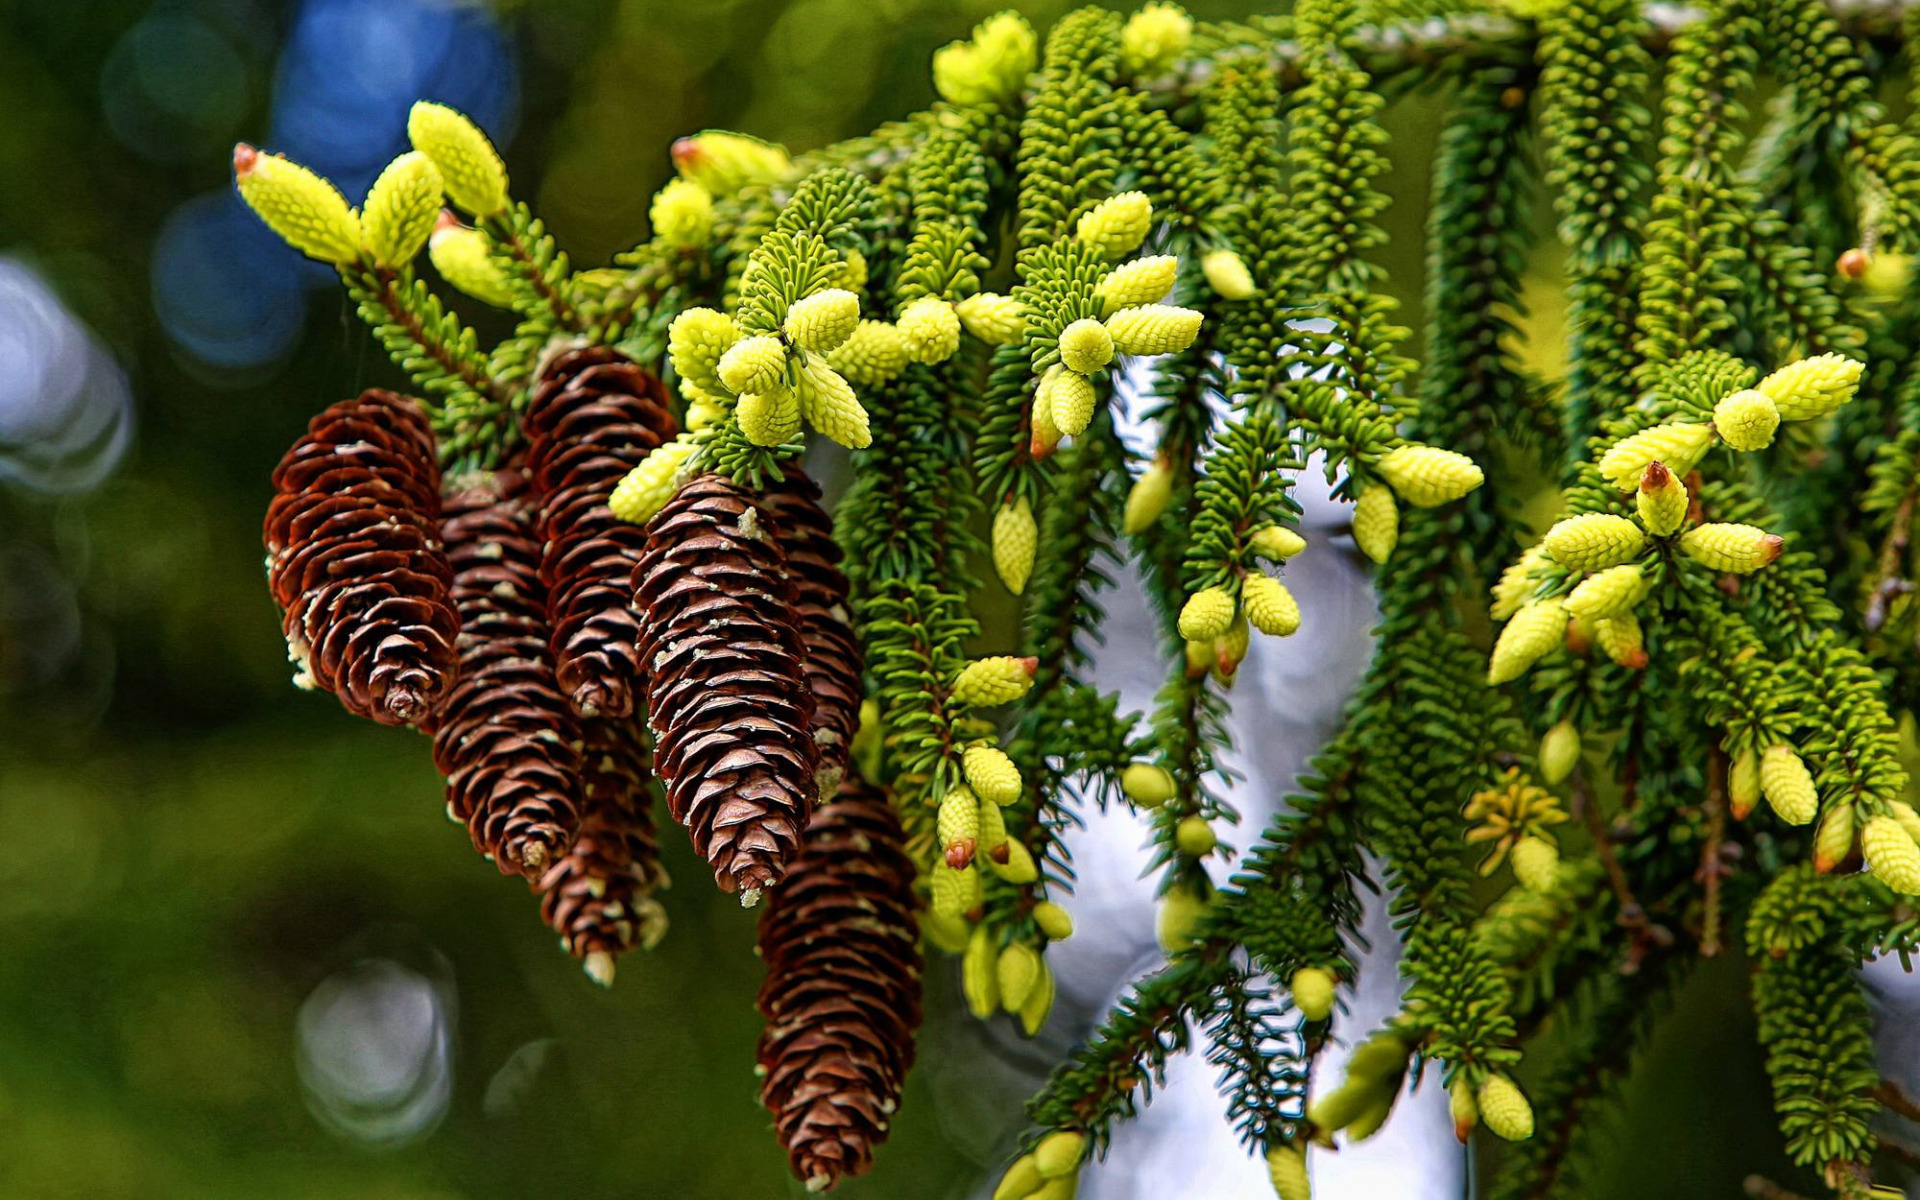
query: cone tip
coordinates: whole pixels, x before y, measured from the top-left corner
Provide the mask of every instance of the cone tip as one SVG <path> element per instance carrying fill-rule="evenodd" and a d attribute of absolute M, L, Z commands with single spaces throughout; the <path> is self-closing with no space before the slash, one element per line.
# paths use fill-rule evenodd
<path fill-rule="evenodd" d="M 243 179 L 250 175 L 256 166 L 259 156 L 258 149 L 249 143 L 237 142 L 233 152 L 233 167 L 236 177 Z"/>
<path fill-rule="evenodd" d="M 616 960 L 612 954 L 602 951 L 588 953 L 583 962 L 583 970 L 594 983 L 603 988 L 610 988 L 614 982 L 616 966 Z"/>
<path fill-rule="evenodd" d="M 1641 490 L 1650 491 L 1658 490 L 1667 486 L 1671 477 L 1671 472 L 1660 460 L 1654 460 L 1645 468 L 1641 481 Z"/>

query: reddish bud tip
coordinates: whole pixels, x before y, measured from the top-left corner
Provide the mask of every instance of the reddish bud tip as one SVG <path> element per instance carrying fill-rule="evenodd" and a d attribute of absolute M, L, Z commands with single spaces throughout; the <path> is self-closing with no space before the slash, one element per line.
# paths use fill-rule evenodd
<path fill-rule="evenodd" d="M 1003 842 L 989 853 L 989 857 L 996 863 L 1004 866 L 1010 862 L 1010 843 Z"/>
<path fill-rule="evenodd" d="M 1857 281 L 1865 277 L 1872 264 L 1871 254 L 1860 248 L 1850 248 L 1838 258 L 1837 271 L 1842 277 L 1852 281 Z"/>
<path fill-rule="evenodd" d="M 1762 563 L 1771 563 L 1778 559 L 1784 550 L 1784 540 L 1781 536 L 1769 534 L 1764 536 L 1761 540 Z"/>
<path fill-rule="evenodd" d="M 976 848 L 976 840 L 964 837 L 945 849 L 945 863 L 951 870 L 963 870 L 972 862 Z"/>
<path fill-rule="evenodd" d="M 260 155 L 257 148 L 247 143 L 241 142 L 235 145 L 233 156 L 233 169 L 237 178 L 244 178 L 251 174 Z"/>
<path fill-rule="evenodd" d="M 1667 487 L 1671 479 L 1671 472 L 1662 462 L 1655 460 L 1645 468 L 1640 485 L 1642 490 L 1651 492 Z"/>
<path fill-rule="evenodd" d="M 434 228 L 435 233 L 452 228 L 460 228 L 460 223 L 455 213 L 450 208 L 443 208 L 440 212 Z"/>
<path fill-rule="evenodd" d="M 670 156 L 677 167 L 684 169 L 688 168 L 698 161 L 701 153 L 696 139 L 690 136 L 680 138 L 673 142 L 670 149 Z"/>
<path fill-rule="evenodd" d="M 1029 677 L 1033 677 L 1037 672 L 1039 661 L 1036 656 L 1028 656 L 1016 660 Z"/>
<path fill-rule="evenodd" d="M 1619 661 L 1619 665 L 1632 670 L 1642 670 L 1649 664 L 1649 656 L 1643 648 L 1635 651 L 1624 659 Z"/>

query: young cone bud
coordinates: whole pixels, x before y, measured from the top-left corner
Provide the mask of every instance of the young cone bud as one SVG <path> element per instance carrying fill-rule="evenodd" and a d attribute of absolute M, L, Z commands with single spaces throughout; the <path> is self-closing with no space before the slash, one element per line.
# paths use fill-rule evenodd
<path fill-rule="evenodd" d="M 1208 905 L 1186 884 L 1177 884 L 1167 890 L 1161 901 L 1156 926 L 1157 938 L 1162 951 L 1171 955 L 1187 949 L 1193 942 L 1199 920 Z"/>
<path fill-rule="evenodd" d="M 379 265 L 395 268 L 410 264 L 428 242 L 441 214 L 442 180 L 432 161 L 416 151 L 398 156 L 375 181 L 368 194 L 360 220 L 367 247 Z"/>
<path fill-rule="evenodd" d="M 1639 564 L 1627 563 L 1599 571 L 1583 580 L 1566 599 L 1567 609 L 1574 617 L 1589 620 L 1597 620 L 1629 613 L 1645 594 L 1647 585 Z"/>
<path fill-rule="evenodd" d="M 1031 26 L 1015 12 L 1002 12 L 983 21 L 968 40 L 953 42 L 935 52 L 933 60 L 934 87 L 942 98 L 956 105 L 1000 105 L 1015 98 L 1038 63 L 1037 39 Z"/>
<path fill-rule="evenodd" d="M 969 789 L 959 787 L 949 790 L 942 798 L 937 809 L 936 834 L 946 865 L 956 871 L 964 869 L 972 862 L 979 836 L 979 801 Z"/>
<path fill-rule="evenodd" d="M 1554 842 L 1539 837 L 1529 836 L 1520 839 L 1512 848 L 1510 860 L 1515 878 L 1527 890 L 1542 894 L 1552 892 L 1557 881 L 1560 855 Z"/>
<path fill-rule="evenodd" d="M 1052 941 L 1062 941 L 1070 938 L 1074 930 L 1074 924 L 1068 911 L 1058 904 L 1051 901 L 1043 901 L 1034 907 L 1032 914 L 1037 926 L 1045 937 Z"/>
<path fill-rule="evenodd" d="M 1548 557 L 1571 570 L 1579 572 L 1596 572 L 1628 562 L 1639 554 L 1645 545 L 1645 537 L 1639 526 L 1629 518 L 1603 513 L 1590 513 L 1564 519 L 1552 527 L 1543 538 L 1542 544 Z"/>
<path fill-rule="evenodd" d="M 935 296 L 924 296 L 909 303 L 899 314 L 897 326 L 904 339 L 908 356 L 912 361 L 925 364 L 944 362 L 958 350 L 961 333 L 960 320 L 952 303 Z"/>
<path fill-rule="evenodd" d="M 1541 740 L 1538 758 L 1542 777 L 1547 784 L 1557 784 L 1568 777 L 1581 759 L 1581 736 L 1578 728 L 1571 719 L 1563 719 L 1548 730 Z"/>
<path fill-rule="evenodd" d="M 1488 681 L 1496 686 L 1518 678 L 1543 657 L 1561 644 L 1567 627 L 1568 615 L 1562 602 L 1556 598 L 1526 604 L 1509 620 L 1498 638 L 1491 657 Z"/>
<path fill-rule="evenodd" d="M 338 190 L 328 181 L 308 169 L 281 156 L 263 154 L 243 142 L 235 148 L 233 160 L 236 184 L 243 201 L 283 240 L 303 254 L 329 264 L 346 265 L 359 259 L 363 245 L 360 221 Z"/>
<path fill-rule="evenodd" d="M 494 217 L 508 206 L 508 176 L 499 154 L 485 134 L 466 116 L 445 105 L 424 101 L 414 104 L 408 116 L 408 136 L 414 148 L 428 156 L 440 172 L 447 197 L 458 207 L 478 218 Z"/>
<path fill-rule="evenodd" d="M 783 327 L 795 345 L 810 353 L 829 353 L 844 344 L 859 323 L 859 301 L 854 292 L 840 288 L 829 288 L 800 299 L 789 309 Z"/>
<path fill-rule="evenodd" d="M 1875 877 L 1897 892 L 1907 895 L 1920 894 L 1920 847 L 1896 819 L 1885 816 L 1875 816 L 1868 821 L 1861 834 L 1861 845 L 1868 867 Z"/>
<path fill-rule="evenodd" d="M 988 928 L 982 924 L 974 927 L 962 959 L 962 977 L 963 989 L 970 1013 L 977 1019 L 987 1019 L 1000 1009 L 997 976 L 998 953 Z M 935 866 L 936 880 L 942 868 Z"/>
<path fill-rule="evenodd" d="M 1056 980 L 1043 961 L 1039 969 L 1039 976 L 1026 1001 L 1016 1013 L 1023 1033 L 1028 1037 L 1034 1037 L 1044 1025 L 1052 1010 L 1056 994 Z"/>
<path fill-rule="evenodd" d="M 716 366 L 716 373 L 722 384 L 732 393 L 739 394 L 768 392 L 784 386 L 787 355 L 785 344 L 776 336 L 756 335 L 740 339 L 723 353 Z"/>
<path fill-rule="evenodd" d="M 962 755 L 963 770 L 968 783 L 983 801 L 999 806 L 1005 806 L 1018 800 L 1022 792 L 1022 779 L 1017 767 L 1005 753 L 987 743 L 977 743 L 966 748 Z"/>
<path fill-rule="evenodd" d="M 476 229 L 461 225 L 449 210 L 441 210 L 437 225 L 428 237 L 429 260 L 444 280 L 462 293 L 496 308 L 510 308 L 513 300 L 513 293 L 504 275 L 487 250 L 484 236 Z"/>
<path fill-rule="evenodd" d="M 1024 886 L 1035 881 L 1038 877 L 1037 865 L 1026 846 L 1016 841 L 1009 840 L 1004 843 L 1006 854 L 1004 861 L 995 854 L 988 857 L 988 865 L 999 878 L 1008 883 Z"/>
<path fill-rule="evenodd" d="M 1002 1177 L 992 1194 L 991 1200 L 1028 1200 L 1045 1184 L 1032 1157 L 1029 1153 L 1016 1160 Z"/>
<path fill-rule="evenodd" d="M 1741 751 L 1730 763 L 1728 779 L 1729 809 L 1736 820 L 1744 820 L 1758 804 L 1761 797 L 1761 782 L 1758 755 L 1750 749 Z"/>
<path fill-rule="evenodd" d="M 795 390 L 779 386 L 764 392 L 751 392 L 741 395 L 735 407 L 735 417 L 741 433 L 756 446 L 771 447 L 782 445 L 799 435 L 802 419 L 802 406 Z"/>
<path fill-rule="evenodd" d="M 1191 43 L 1193 32 L 1193 20 L 1178 4 L 1154 0 L 1130 17 L 1122 29 L 1121 58 L 1123 67 L 1136 78 L 1152 76 L 1170 68 Z"/>
<path fill-rule="evenodd" d="M 1307 546 L 1306 540 L 1294 530 L 1285 526 L 1276 524 L 1262 527 L 1253 534 L 1250 540 L 1250 547 L 1256 555 L 1266 560 L 1282 562 L 1289 560 L 1304 551 Z"/>
<path fill-rule="evenodd" d="M 1151 228 L 1153 215 L 1151 203 L 1143 192 L 1131 191 L 1112 196 L 1102 201 L 1078 220 L 1075 237 L 1108 260 L 1117 260 L 1138 248 Z"/>
<path fill-rule="evenodd" d="M 1181 637 L 1190 640 L 1204 640 L 1216 638 L 1227 632 L 1234 619 L 1236 607 L 1233 595 L 1223 587 L 1210 587 L 1195 593 L 1186 600 L 1179 615 L 1178 627 Z"/>
<path fill-rule="evenodd" d="M 1121 782 L 1122 789 L 1129 799 L 1142 808 L 1155 808 L 1177 795 L 1177 784 L 1170 772 L 1157 765 L 1141 762 L 1136 762 L 1127 766 L 1122 773 Z"/>
<path fill-rule="evenodd" d="M 1622 492 L 1639 486 L 1647 467 L 1654 462 L 1662 462 L 1675 476 L 1683 476 L 1694 469 L 1713 443 L 1713 429 L 1707 424 L 1668 423 L 1650 428 L 1617 442 L 1603 454 L 1597 465 L 1599 472 Z"/>
<path fill-rule="evenodd" d="M 682 474 L 689 466 L 699 447 L 693 438 L 684 434 L 647 454 L 616 486 L 609 499 L 609 510 L 622 521 L 644 525 L 666 504 L 683 481 Z"/>
<path fill-rule="evenodd" d="M 1496 622 L 1508 620 L 1532 595 L 1538 583 L 1531 574 L 1545 558 L 1545 550 L 1539 543 L 1524 550 L 1519 558 L 1507 566 L 1491 590 L 1492 602 L 1490 612 L 1491 618 Z"/>
<path fill-rule="evenodd" d="M 1249 299 L 1257 292 L 1257 286 L 1245 261 L 1238 253 L 1230 249 L 1210 251 L 1202 257 L 1202 271 L 1211 289 L 1223 300 L 1236 301 Z"/>
<path fill-rule="evenodd" d="M 1842 800 L 1828 806 L 1816 829 L 1813 858 L 1815 869 L 1821 873 L 1831 873 L 1851 855 L 1855 839 L 1855 813 L 1851 802 Z"/>
<path fill-rule="evenodd" d="M 669 327 L 669 353 L 675 373 L 708 393 L 717 394 L 728 391 L 716 371 L 722 357 L 741 337 L 741 333 L 731 317 L 712 309 L 695 307 L 685 310 L 676 316 Z"/>
<path fill-rule="evenodd" d="M 685 249 L 697 248 L 705 244 L 713 232 L 715 218 L 712 194 L 702 184 L 683 178 L 676 178 L 668 181 L 652 199 L 649 215 L 651 228 L 655 237 L 667 245 Z"/>
<path fill-rule="evenodd" d="M 1197 338 L 1203 319 L 1201 312 L 1183 307 L 1161 304 L 1148 304 L 1122 310 L 1107 319 L 1105 324 L 1117 352 L 1139 356 L 1152 356 L 1176 353 L 1187 348 Z"/>
<path fill-rule="evenodd" d="M 1775 561 L 1783 551 L 1783 539 L 1751 525 L 1710 523 L 1691 528 L 1681 535 L 1680 546 L 1689 557 L 1712 570 L 1743 574 L 1750 573 Z"/>
<path fill-rule="evenodd" d="M 801 371 L 795 392 L 799 413 L 812 426 L 835 443 L 853 449 L 863 449 L 871 444 L 870 415 L 860 403 L 847 379 L 817 357 L 809 360 Z"/>
<path fill-rule="evenodd" d="M 1463 1144 L 1468 1141 L 1472 1130 L 1479 1121 L 1479 1108 L 1472 1089 L 1462 1074 L 1457 1077 L 1449 1088 L 1449 1107 L 1457 1140 Z"/>
<path fill-rule="evenodd" d="M 1289 1143 L 1276 1143 L 1267 1150 L 1266 1161 L 1270 1180 L 1278 1200 L 1311 1200 L 1311 1189 L 1305 1149 Z"/>
<path fill-rule="evenodd" d="M 1032 657 L 993 656 L 972 661 L 957 675 L 950 691 L 950 698 L 955 704 L 989 707 L 1019 699 L 1031 689 L 1039 661 Z"/>
<path fill-rule="evenodd" d="M 1713 411 L 1713 425 L 1720 436 L 1732 449 L 1745 452 L 1756 451 L 1770 445 L 1780 422 L 1780 414 L 1772 399 L 1765 393 L 1756 389 L 1748 389 L 1732 393 L 1717 403 Z"/>
<path fill-rule="evenodd" d="M 1173 475 L 1170 465 L 1163 459 L 1156 459 L 1153 465 L 1135 480 L 1129 491 L 1124 509 L 1123 530 L 1129 535 L 1136 535 L 1151 527 L 1170 503 L 1173 490 Z"/>
<path fill-rule="evenodd" d="M 1337 982 L 1332 973 L 1317 967 L 1304 967 L 1295 971 L 1291 977 L 1289 986 L 1295 1007 L 1308 1022 L 1319 1022 L 1328 1019 L 1332 1012 L 1336 997 Z"/>
<path fill-rule="evenodd" d="M 1367 557 L 1378 564 L 1384 564 L 1392 555 L 1398 540 L 1398 510 L 1392 490 L 1386 486 L 1370 486 L 1363 490 L 1356 501 L 1352 521 L 1352 531 L 1356 544 Z"/>
<path fill-rule="evenodd" d="M 976 866 L 970 864 L 960 869 L 954 869 L 943 861 L 934 863 L 930 879 L 931 908 L 938 915 L 948 918 L 959 918 L 971 911 L 978 904 L 981 894 L 981 880 Z"/>
<path fill-rule="evenodd" d="M 992 523 L 991 550 L 996 572 L 1009 591 L 1016 595 L 1023 593 L 1035 564 L 1039 527 L 1026 497 L 1020 497 L 1001 506 Z"/>
<path fill-rule="evenodd" d="M 1484 478 L 1481 468 L 1465 455 L 1436 447 L 1415 443 L 1407 443 L 1397 447 L 1380 458 L 1375 465 L 1378 472 L 1402 499 L 1417 507 L 1435 507 L 1458 499 L 1480 486 Z"/>
<path fill-rule="evenodd" d="M 1595 637 L 1604 653 L 1616 664 L 1632 670 L 1645 669 L 1649 660 L 1644 645 L 1644 635 L 1639 621 L 1631 613 L 1601 620 L 1595 624 Z"/>
<path fill-rule="evenodd" d="M 1534 1130 L 1534 1118 L 1531 1107 L 1523 1093 L 1507 1077 L 1496 1075 L 1490 1077 L 1480 1087 L 1477 1098 L 1480 1115 L 1487 1128 L 1497 1136 L 1509 1141 L 1522 1141 L 1531 1137 Z"/>
<path fill-rule="evenodd" d="M 1179 259 L 1172 255 L 1152 255 L 1133 260 L 1116 267 L 1100 281 L 1099 291 L 1104 313 L 1109 316 L 1121 310 L 1159 302 L 1167 296 L 1176 281 Z"/>
<path fill-rule="evenodd" d="M 1248 575 L 1243 583 L 1242 598 L 1248 620 L 1253 627 L 1270 636 L 1288 636 L 1300 629 L 1301 615 L 1298 605 L 1289 591 L 1279 580 L 1262 574 Z"/>
<path fill-rule="evenodd" d="M 967 332 L 989 345 L 1009 345 L 1019 342 L 1025 334 L 1026 320 L 1023 307 L 1019 301 L 1007 295 L 982 292 L 965 298 L 956 304 L 956 312 Z"/>
<path fill-rule="evenodd" d="M 978 852 L 986 855 L 994 862 L 1005 862 L 1011 855 L 1004 814 L 1001 806 L 983 799 L 978 802 Z"/>
<path fill-rule="evenodd" d="M 1115 352 L 1113 337 L 1107 326 L 1093 319 L 1082 319 L 1073 322 L 1060 332 L 1058 340 L 1060 364 L 1068 370 L 1084 376 L 1102 369 L 1112 362 Z"/>
<path fill-rule="evenodd" d="M 1098 393 L 1092 382 L 1083 375 L 1056 364 L 1044 376 L 1037 394 L 1037 403 L 1045 403 L 1050 418 L 1055 442 L 1061 436 L 1078 436 L 1089 427 L 1098 405 Z"/>
<path fill-rule="evenodd" d="M 715 198 L 726 198 L 745 187 L 777 182 L 790 172 L 792 164 L 786 148 L 750 136 L 726 131 L 708 130 L 676 141 L 671 148 L 671 157 L 681 177 L 702 186 Z"/>
<path fill-rule="evenodd" d="M 1643 525 L 1650 534 L 1659 537 L 1669 537 L 1679 531 L 1687 516 L 1690 502 L 1687 490 L 1678 477 L 1662 462 L 1654 461 L 1642 471 L 1636 497 L 1636 508 Z"/>
<path fill-rule="evenodd" d="M 1001 951 L 996 961 L 996 979 L 1001 1005 L 1006 1011 L 1017 1013 L 1039 980 L 1042 967 L 1040 956 L 1029 946 L 1020 942 L 1012 942 Z"/>
<path fill-rule="evenodd" d="M 848 338 L 837 348 L 826 355 L 827 364 L 855 386 L 872 387 L 891 381 L 904 371 L 909 361 L 906 337 L 891 323 L 863 319 L 857 323 Z"/>
<path fill-rule="evenodd" d="M 1819 810 L 1818 793 L 1811 775 L 1804 762 L 1791 746 L 1782 744 L 1769 747 L 1760 757 L 1759 774 L 1761 789 L 1769 805 L 1780 819 L 1791 825 L 1805 825 L 1813 821 Z"/>
<path fill-rule="evenodd" d="M 1031 424 L 1030 453 L 1035 460 L 1042 460 L 1054 453 L 1063 435 L 1054 418 L 1053 403 L 1053 380 L 1059 376 L 1072 374 L 1056 366 L 1039 381 L 1029 408 Z"/>
<path fill-rule="evenodd" d="M 1198 859 L 1210 853 L 1217 845 L 1217 837 L 1210 823 L 1203 817 L 1194 815 L 1183 818 L 1177 825 L 1175 832 L 1175 843 L 1181 854 L 1189 858 Z"/>
<path fill-rule="evenodd" d="M 1805 420 L 1824 416 L 1834 411 L 1851 399 L 1864 372 L 1864 364 L 1837 354 L 1827 353 L 1800 360 L 1782 367 L 1761 380 L 1756 389 L 1772 399 L 1782 420 Z"/>
<path fill-rule="evenodd" d="M 1920 841 L 1920 814 L 1910 805 L 1902 801 L 1890 801 L 1888 807 L 1892 816 L 1910 835 Z"/>

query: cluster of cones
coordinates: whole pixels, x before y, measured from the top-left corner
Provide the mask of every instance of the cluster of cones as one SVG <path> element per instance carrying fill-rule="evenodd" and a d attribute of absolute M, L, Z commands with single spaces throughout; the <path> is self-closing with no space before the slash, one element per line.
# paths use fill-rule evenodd
<path fill-rule="evenodd" d="M 562 352 L 543 367 L 520 418 L 525 450 L 506 468 L 441 478 L 429 416 L 414 400 L 374 390 L 322 412 L 277 468 L 265 532 L 269 579 L 301 685 L 331 690 L 352 713 L 432 733 L 435 763 L 447 779 L 447 811 L 503 873 L 524 876 L 540 895 L 543 917 L 596 980 L 610 983 L 616 958 L 661 936 L 666 916 L 654 894 L 665 884 L 650 807 L 656 783 L 720 886 L 748 903 L 773 895 L 762 924 L 765 1097 L 798 1174 L 816 1188 L 865 1169 L 897 1103 L 918 1019 L 919 974 L 913 874 L 897 819 L 884 795 L 843 783 L 860 700 L 861 657 L 850 627 L 846 582 L 817 487 L 795 468 L 756 495 L 715 474 L 690 480 L 645 529 L 618 520 L 606 505 L 614 484 L 678 431 L 665 388 L 655 376 L 608 348 Z"/>

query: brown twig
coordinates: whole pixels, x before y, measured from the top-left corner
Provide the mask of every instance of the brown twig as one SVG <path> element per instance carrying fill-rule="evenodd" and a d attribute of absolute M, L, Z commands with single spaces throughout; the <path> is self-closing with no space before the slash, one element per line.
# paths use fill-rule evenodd
<path fill-rule="evenodd" d="M 1726 830 L 1728 765 L 1725 753 L 1717 747 L 1710 750 L 1706 798 L 1704 806 L 1707 815 L 1708 831 L 1697 878 L 1702 882 L 1704 911 L 1699 951 L 1703 957 L 1714 957 L 1720 950 L 1721 915 L 1720 886 L 1724 871 L 1721 855 Z"/>

